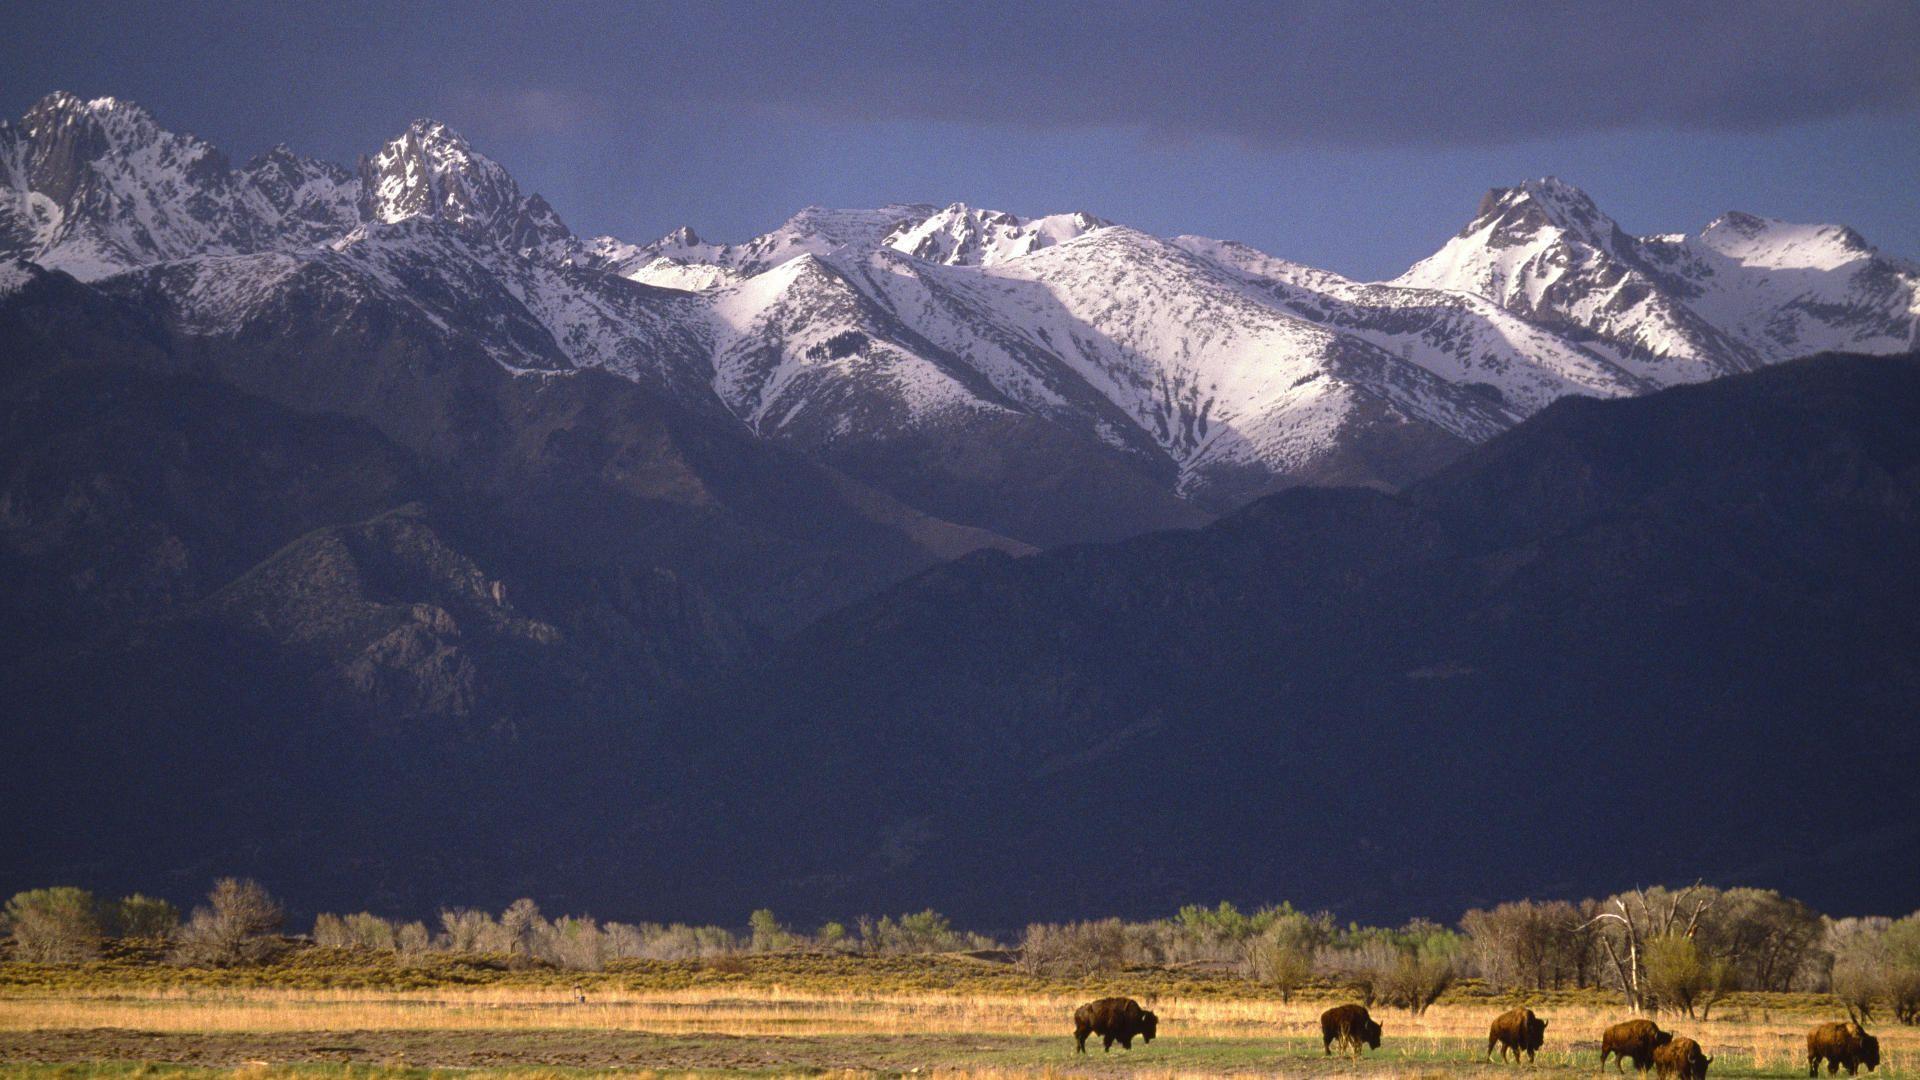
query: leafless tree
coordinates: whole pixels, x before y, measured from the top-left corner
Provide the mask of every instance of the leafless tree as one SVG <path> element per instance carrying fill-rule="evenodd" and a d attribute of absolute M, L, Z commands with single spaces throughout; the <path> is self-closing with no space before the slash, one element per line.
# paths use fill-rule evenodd
<path fill-rule="evenodd" d="M 1690 939 L 1697 933 L 1701 918 L 1718 898 L 1716 893 L 1698 882 L 1680 891 L 1638 889 L 1611 897 L 1602 906 L 1602 910 L 1577 929 L 1596 927 L 1603 931 L 1599 936 L 1629 1009 L 1636 1013 L 1648 1011 L 1649 999 L 1643 954 L 1645 943 L 1655 937 L 1680 936 Z"/>
<path fill-rule="evenodd" d="M 275 936 L 285 920 L 282 906 L 258 883 L 250 879 L 222 878 L 209 893 L 207 904 L 196 908 L 178 936 L 174 954 L 181 962 L 219 966 L 259 962 L 271 956 L 279 944 Z"/>

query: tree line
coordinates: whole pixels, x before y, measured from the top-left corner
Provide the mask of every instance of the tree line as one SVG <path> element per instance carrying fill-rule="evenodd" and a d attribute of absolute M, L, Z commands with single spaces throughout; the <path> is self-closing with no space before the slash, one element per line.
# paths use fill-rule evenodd
<path fill-rule="evenodd" d="M 620 960 L 715 960 L 759 953 L 822 951 L 887 955 L 993 949 L 1006 951 L 1028 972 L 1082 978 L 1132 968 L 1202 962 L 1272 987 L 1285 1001 L 1307 986 L 1347 988 L 1369 1006 L 1379 1002 L 1421 1013 L 1458 981 L 1472 978 L 1511 992 L 1597 987 L 1619 993 L 1634 1011 L 1669 1011 L 1704 1018 L 1732 991 L 1832 993 L 1861 1021 L 1886 1014 L 1905 1024 L 1920 1023 L 1920 912 L 1903 917 L 1833 918 L 1771 890 L 1696 885 L 1647 888 L 1582 902 L 1519 900 L 1468 912 L 1451 928 L 1422 918 L 1398 927 L 1365 926 L 1283 904 L 1243 910 L 1230 903 L 1185 906 L 1169 918 L 1135 921 L 1116 918 L 1030 925 L 1010 943 L 957 929 L 936 910 L 823 924 L 810 931 L 788 925 L 769 910 L 754 911 L 743 928 L 599 921 L 587 915 L 546 916 L 530 898 L 498 912 L 445 908 L 430 922 L 397 920 L 367 912 L 318 915 L 307 938 L 316 946 L 373 950 L 409 956 L 437 953 L 494 956 L 576 970 L 596 970 Z M 112 937 L 157 942 L 177 963 L 212 966 L 257 963 L 290 946 L 283 906 L 256 882 L 227 877 L 184 917 L 170 902 L 141 895 L 106 901 L 71 886 L 16 893 L 0 914 L 14 960 L 42 963 L 83 963 L 95 959 Z"/>

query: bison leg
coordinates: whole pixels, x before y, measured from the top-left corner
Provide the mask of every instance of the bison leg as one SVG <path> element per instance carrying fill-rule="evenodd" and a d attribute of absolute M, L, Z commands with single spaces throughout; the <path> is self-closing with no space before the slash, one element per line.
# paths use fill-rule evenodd
<path fill-rule="evenodd" d="M 1103 1035 L 1103 1052 L 1110 1052 L 1111 1048 L 1115 1041 L 1114 1037 L 1110 1035 Z"/>
<path fill-rule="evenodd" d="M 1077 1046 L 1077 1052 L 1081 1054 L 1085 1054 L 1085 1045 L 1090 1029 L 1082 1027 L 1083 1028 L 1076 1028 L 1075 1035 Z"/>

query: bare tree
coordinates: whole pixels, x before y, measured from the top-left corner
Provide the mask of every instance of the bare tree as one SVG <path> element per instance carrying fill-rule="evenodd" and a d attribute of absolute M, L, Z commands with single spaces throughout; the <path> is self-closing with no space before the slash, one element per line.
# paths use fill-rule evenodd
<path fill-rule="evenodd" d="M 538 905 L 530 898 L 522 898 L 513 902 L 500 916 L 499 924 L 505 935 L 509 955 L 531 955 L 534 934 L 542 921 Z"/>
<path fill-rule="evenodd" d="M 1577 928 L 1582 923 L 1581 911 L 1565 901 L 1540 902 L 1526 900 L 1500 904 L 1492 910 L 1469 910 L 1459 924 L 1470 938 L 1481 975 L 1494 986 L 1540 989 L 1562 986 L 1570 978 L 1577 983 L 1583 975 L 1584 951 L 1590 934 Z"/>
<path fill-rule="evenodd" d="M 219 966 L 259 962 L 271 956 L 279 946 L 275 936 L 285 920 L 282 906 L 258 883 L 250 879 L 222 878 L 209 893 L 207 904 L 196 908 L 178 936 L 174 954 L 181 962 Z"/>
<path fill-rule="evenodd" d="M 1636 1013 L 1647 1012 L 1649 1003 L 1643 952 L 1646 942 L 1652 938 L 1678 935 L 1691 939 L 1699 929 L 1701 916 L 1712 906 L 1718 895 L 1698 882 L 1680 891 L 1638 889 L 1612 897 L 1602 905 L 1603 910 L 1578 928 L 1598 927 L 1603 931 L 1599 937 L 1629 1008 Z"/>

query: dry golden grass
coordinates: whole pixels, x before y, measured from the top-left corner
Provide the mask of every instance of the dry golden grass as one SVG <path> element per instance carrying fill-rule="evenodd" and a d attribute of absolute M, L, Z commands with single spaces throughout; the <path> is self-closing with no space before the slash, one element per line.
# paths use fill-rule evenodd
<path fill-rule="evenodd" d="M 107 1027 L 169 1032 L 202 1032 L 565 1029 L 769 1037 L 949 1034 L 1043 1037 L 1063 1035 L 1082 997 L 1064 994 L 892 993 L 781 988 L 706 988 L 677 991 L 594 990 L 579 1004 L 569 988 L 498 986 L 395 991 L 252 988 L 98 989 L 49 995 L 14 993 L 0 997 L 0 1032 Z M 1216 1039 L 1314 1038 L 1325 1002 L 1164 998 L 1144 1000 L 1160 1014 L 1163 1037 Z M 1747 1007 L 1724 1011 L 1708 1021 L 1663 1017 L 1662 1025 L 1692 1035 L 1716 1055 L 1728 1051 L 1760 1071 L 1784 1071 L 1804 1060 L 1804 1035 L 1818 1014 Z M 1377 1009 L 1392 1044 L 1435 1056 L 1459 1056 L 1464 1047 L 1484 1046 L 1486 1026 L 1498 1005 L 1442 1003 L 1418 1019 L 1400 1011 Z M 1550 1021 L 1545 1057 L 1570 1063 L 1592 1052 L 1602 1027 L 1622 1017 L 1622 1011 L 1582 1004 L 1539 1008 Z M 1920 1058 L 1920 1030 L 1880 1027 L 1885 1068 L 1902 1075 Z"/>
<path fill-rule="evenodd" d="M 208 973 L 127 959 L 77 970 L 0 964 L 0 1043 L 44 1064 L 0 1067 L 0 1080 L 139 1077 L 150 1080 L 451 1080 L 572 1080 L 590 1067 L 619 1065 L 621 1076 L 666 1080 L 725 1077 L 888 1075 L 947 1080 L 1015 1080 L 1120 1075 L 1147 1080 L 1257 1075 L 1349 1080 L 1462 1080 L 1462 1072 L 1504 1077 L 1481 1064 L 1489 1019 L 1515 1002 L 1476 984 L 1464 984 L 1421 1018 L 1381 1006 L 1386 1045 L 1359 1062 L 1321 1056 L 1317 1017 L 1334 999 L 1326 989 L 1288 1004 L 1242 979 L 1196 971 L 1130 971 L 1074 982 L 1036 978 L 1000 964 L 954 958 L 773 957 L 724 971 L 701 964 L 653 964 L 587 975 L 466 965 L 354 967 L 359 958 L 307 950 L 269 969 Z M 1815 995 L 1742 995 L 1721 1004 L 1709 1022 L 1662 1016 L 1662 1026 L 1693 1036 L 1714 1056 L 1714 1080 L 1803 1077 L 1805 1032 L 1837 1014 L 1831 1003 Z M 1528 1003 L 1551 1022 L 1537 1068 L 1592 1074 L 1600 1031 L 1625 1013 L 1602 993 L 1579 991 L 1532 995 Z M 1071 1012 L 1090 997 L 1131 993 L 1160 1014 L 1162 1038 L 1148 1051 L 1070 1054 Z M 1884 1064 L 1873 1080 L 1920 1079 L 1920 1030 L 1877 1024 Z M 351 1033 L 366 1050 L 353 1062 L 317 1056 L 321 1033 Z M 196 1072 L 193 1062 L 236 1064 L 258 1057 L 284 1064 Z M 173 1066 L 139 1065 L 165 1041 Z M 400 1061 L 464 1066 L 389 1068 Z M 551 1069 L 561 1059 L 584 1068 Z M 103 1058 L 103 1065 L 61 1064 Z"/>

